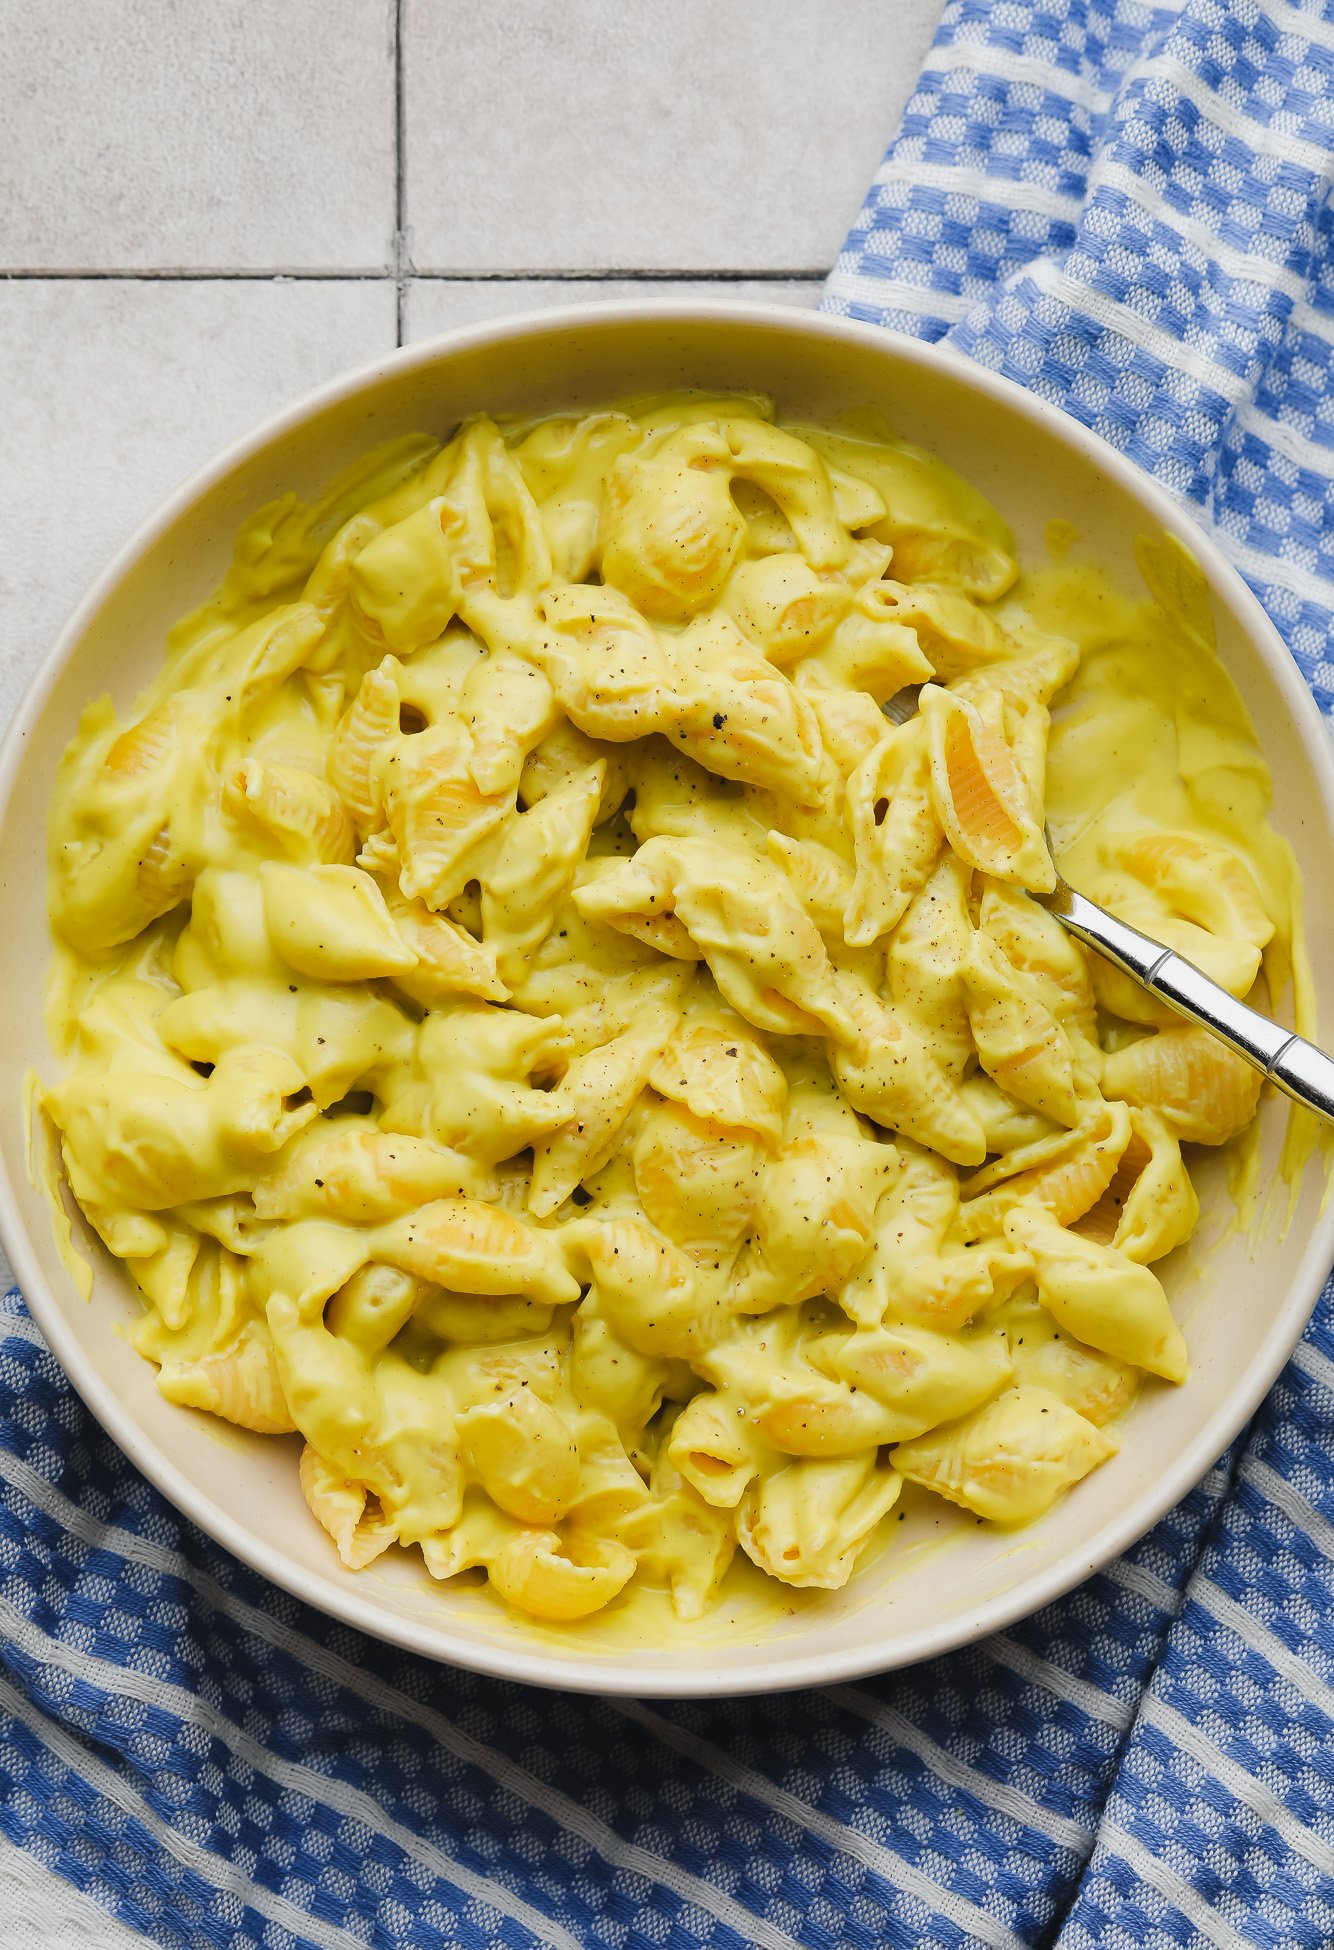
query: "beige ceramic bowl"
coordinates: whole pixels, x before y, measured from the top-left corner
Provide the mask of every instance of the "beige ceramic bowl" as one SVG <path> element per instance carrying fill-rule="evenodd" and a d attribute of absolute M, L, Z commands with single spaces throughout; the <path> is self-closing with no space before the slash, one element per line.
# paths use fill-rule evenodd
<path fill-rule="evenodd" d="M 153 516 L 100 577 L 45 658 L 0 751 L 0 986 L 8 1018 L 0 1056 L 0 1230 L 36 1320 L 84 1399 L 135 1464 L 196 1524 L 276 1583 L 362 1630 L 442 1660 L 531 1683 L 644 1697 L 761 1691 L 835 1681 L 908 1663 L 980 1637 L 1058 1597 L 1138 1538 L 1201 1477 L 1255 1409 L 1299 1337 L 1334 1253 L 1334 1209 L 1321 1217 L 1321 1173 L 1309 1170 L 1293 1225 L 1253 1243 L 1231 1228 L 1224 1175 L 1212 1159 L 1199 1171 L 1205 1218 L 1198 1240 L 1165 1269 L 1194 1359 L 1184 1390 L 1151 1383 L 1125 1425 L 1122 1451 L 1033 1529 L 1011 1536 L 963 1520 L 926 1498 L 849 1589 L 804 1603 L 780 1622 L 721 1621 L 699 1632 L 601 1646 L 596 1636 L 536 1634 L 476 1593 L 432 1584 L 415 1554 L 396 1553 L 357 1575 L 344 1570 L 304 1506 L 297 1483 L 297 1439 L 253 1438 L 166 1403 L 122 1334 L 138 1303 L 120 1267 L 97 1249 L 92 1302 L 80 1301 L 54 1247 L 47 1204 L 28 1182 L 22 1109 L 25 1070 L 52 1071 L 41 1019 L 40 970 L 45 958 L 44 827 L 56 764 L 85 700 L 109 688 L 123 709 L 160 663 L 166 627 L 218 582 L 240 520 L 282 490 L 311 491 L 374 443 L 418 428 L 444 432 L 467 413 L 560 408 L 680 385 L 770 391 L 785 411 L 819 420 L 849 406 L 877 406 L 903 435 L 934 449 L 997 501 L 1031 555 L 1054 515 L 1072 522 L 1107 567 L 1132 588 L 1134 535 L 1163 528 L 1181 536 L 1198 557 L 1211 588 L 1221 655 L 1251 711 L 1275 781 L 1277 824 L 1294 844 L 1309 890 L 1326 890 L 1334 877 L 1334 767 L 1326 731 L 1285 648 L 1236 574 L 1176 506 L 1105 445 L 1012 385 L 935 349 L 871 328 L 774 307 L 588 305 L 456 333 L 350 375 L 270 421 L 195 476 Z M 1317 893 L 1308 912 L 1322 1023 L 1334 1027 L 1334 907 Z M 1264 1171 L 1272 1173 L 1286 1113 L 1281 1099 L 1262 1108 Z"/>

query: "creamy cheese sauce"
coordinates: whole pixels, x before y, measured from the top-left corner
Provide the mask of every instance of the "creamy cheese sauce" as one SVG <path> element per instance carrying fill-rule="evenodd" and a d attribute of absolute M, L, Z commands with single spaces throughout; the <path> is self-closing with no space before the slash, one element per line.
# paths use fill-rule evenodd
<path fill-rule="evenodd" d="M 305 1499 L 353 1569 L 397 1543 L 417 1549 L 466 1611 L 507 1598 L 515 1630 L 612 1648 L 687 1632 L 702 1648 L 778 1628 L 896 1543 L 908 1575 L 934 1545 L 896 1518 L 934 1492 L 983 1521 L 1026 1523 L 1112 1452 L 1142 1371 L 1184 1381 L 1188 1351 L 1151 1265 L 1191 1235 L 1190 1145 L 1229 1146 L 1239 1214 L 1255 1204 L 1254 1080 L 1075 945 L 1031 896 L 1052 884 L 1043 823 L 1070 882 L 1246 993 L 1315 1028 L 1295 858 L 1269 822 L 1270 780 L 1246 714 L 1214 651 L 1206 593 L 1191 559 L 1167 540 L 1140 545 L 1149 597 L 1116 591 L 1058 522 L 1046 564 L 1019 569 L 1003 517 L 944 464 L 863 419 L 842 432 L 771 424 L 766 401 L 664 394 L 587 416 L 405 439 L 370 454 L 309 507 L 289 495 L 246 522 L 222 588 L 172 632 L 164 668 L 123 727 L 107 700 L 91 703 L 61 767 L 51 817 L 49 1030 L 68 1074 L 33 1107 L 60 1131 L 67 1186 L 146 1300 L 132 1336 L 169 1398 L 260 1433 L 302 1433 Z M 1292 1119 L 1282 1169 L 1294 1188 L 1316 1142 L 1309 1119 Z"/>

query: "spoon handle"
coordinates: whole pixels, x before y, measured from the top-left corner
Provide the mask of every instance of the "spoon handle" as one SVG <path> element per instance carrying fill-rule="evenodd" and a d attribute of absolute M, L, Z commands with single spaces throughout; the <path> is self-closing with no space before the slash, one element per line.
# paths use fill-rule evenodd
<path fill-rule="evenodd" d="M 1096 950 L 1172 1008 L 1212 1032 L 1298 1102 L 1334 1122 L 1334 1059 L 1305 1039 L 1275 1023 L 1229 993 L 1188 960 L 1146 936 L 1063 884 L 1051 908 L 1074 935 Z"/>

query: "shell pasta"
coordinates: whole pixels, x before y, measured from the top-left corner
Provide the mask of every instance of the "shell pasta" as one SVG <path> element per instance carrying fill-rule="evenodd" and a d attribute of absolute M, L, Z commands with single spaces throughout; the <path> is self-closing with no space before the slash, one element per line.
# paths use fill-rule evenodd
<path fill-rule="evenodd" d="M 107 700 L 90 705 L 62 764 L 49 830 L 50 910 L 58 951 L 48 1014 L 65 1073 L 43 1093 L 73 1199 L 144 1298 L 132 1335 L 168 1399 L 263 1435 L 299 1435 L 303 1497 L 349 1569 L 406 1545 L 439 1580 L 479 1571 L 516 1612 L 564 1625 L 656 1587 L 689 1622 L 715 1602 L 737 1552 L 785 1586 L 842 1587 L 909 1483 L 1000 1526 L 1031 1522 L 1118 1449 L 1118 1423 L 1144 1379 L 1183 1384 L 1190 1356 L 1156 1267 L 1196 1226 L 1189 1148 L 1234 1140 L 1257 1111 L 1255 1074 L 1075 944 L 1033 897 L 1055 884 L 1047 825 L 1078 884 L 1242 993 L 1285 980 L 1299 936 L 1291 858 L 1267 822 L 1264 768 L 1225 678 L 1200 685 L 1200 631 L 1063 559 L 1022 576 L 1002 517 L 942 463 L 863 417 L 840 431 L 777 423 L 767 400 L 679 394 L 525 424 L 471 420 L 443 445 L 422 435 L 376 451 L 310 506 L 289 496 L 250 519 L 218 593 L 174 631 L 161 675 L 124 724 Z"/>

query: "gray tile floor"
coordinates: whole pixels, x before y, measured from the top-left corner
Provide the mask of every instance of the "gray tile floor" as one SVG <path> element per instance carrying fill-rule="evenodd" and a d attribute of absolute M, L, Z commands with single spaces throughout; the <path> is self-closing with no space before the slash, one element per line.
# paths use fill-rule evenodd
<path fill-rule="evenodd" d="M 0 725 L 80 589 L 151 507 L 214 450 L 301 392 L 398 344 L 509 311 L 653 289 L 813 305 L 913 84 L 942 0 L 244 0 L 0 0 Z M 34 1861 L 0 1842 L 0 1950 L 137 1941 Z"/>

